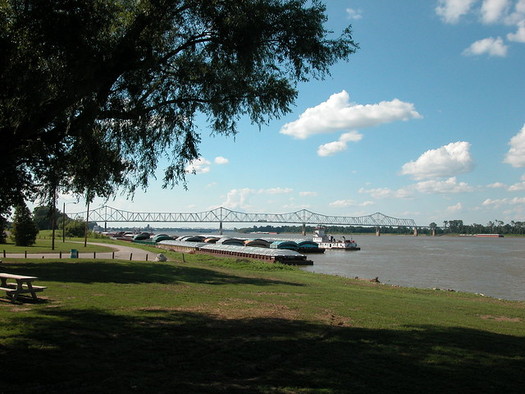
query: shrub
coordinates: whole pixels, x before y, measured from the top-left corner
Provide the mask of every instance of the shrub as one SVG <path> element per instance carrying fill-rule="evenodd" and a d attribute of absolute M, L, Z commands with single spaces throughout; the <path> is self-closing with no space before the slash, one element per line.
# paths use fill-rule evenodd
<path fill-rule="evenodd" d="M 29 246 L 33 245 L 36 241 L 36 237 L 38 233 L 38 229 L 33 219 L 30 211 L 24 203 L 20 205 L 16 206 L 12 229 L 11 233 L 11 237 L 17 246 Z"/>

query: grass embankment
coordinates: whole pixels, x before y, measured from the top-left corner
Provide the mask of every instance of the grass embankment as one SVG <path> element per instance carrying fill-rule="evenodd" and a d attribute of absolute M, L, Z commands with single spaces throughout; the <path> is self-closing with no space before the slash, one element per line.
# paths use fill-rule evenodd
<path fill-rule="evenodd" d="M 503 301 L 467 294 L 400 288 L 342 278 L 304 272 L 291 267 L 197 255 L 186 255 L 185 263 L 179 260 L 180 254 L 172 254 L 173 261 L 168 263 L 89 260 L 6 260 L 0 267 L 1 271 L 39 276 L 38 285 L 48 286 L 39 303 L 11 304 L 4 296 L 0 302 L 0 349 L 1 391 L 34 392 L 213 392 L 320 392 L 331 393 L 354 392 L 522 392 L 525 382 L 525 303 Z"/>

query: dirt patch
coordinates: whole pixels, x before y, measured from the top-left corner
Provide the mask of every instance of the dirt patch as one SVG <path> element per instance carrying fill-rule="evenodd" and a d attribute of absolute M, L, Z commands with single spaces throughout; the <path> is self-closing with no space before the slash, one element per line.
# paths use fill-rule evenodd
<path fill-rule="evenodd" d="M 522 320 L 523 319 L 517 318 L 512 318 L 504 316 L 498 316 L 486 315 L 482 315 L 481 318 L 485 320 L 493 320 L 503 322 L 521 322 Z"/>
<path fill-rule="evenodd" d="M 215 307 L 207 305 L 199 305 L 191 307 L 155 307 L 157 306 L 137 308 L 138 310 L 145 311 L 160 312 L 169 311 L 188 312 L 205 314 L 214 316 L 219 319 L 229 320 L 230 319 L 275 318 L 295 320 L 298 316 L 296 311 L 285 305 L 274 303 L 262 303 L 255 300 L 246 300 L 230 298 L 222 301 Z"/>
<path fill-rule="evenodd" d="M 336 314 L 329 310 L 326 310 L 322 313 L 317 315 L 320 321 L 321 321 L 331 326 L 348 327 L 352 327 L 353 325 L 351 319 L 347 317 L 340 316 Z"/>

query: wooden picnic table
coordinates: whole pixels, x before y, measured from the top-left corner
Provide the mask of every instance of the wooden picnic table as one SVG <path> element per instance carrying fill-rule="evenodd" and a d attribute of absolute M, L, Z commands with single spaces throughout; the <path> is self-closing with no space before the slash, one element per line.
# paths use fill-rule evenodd
<path fill-rule="evenodd" d="M 30 294 L 34 300 L 37 300 L 36 292 L 40 292 L 47 288 L 43 286 L 36 286 L 31 283 L 39 278 L 32 276 L 15 275 L 7 273 L 0 273 L 0 283 L 1 281 L 0 290 L 2 291 L 6 291 L 7 296 L 13 301 L 17 299 L 20 294 Z M 9 279 L 12 282 L 8 282 Z"/>

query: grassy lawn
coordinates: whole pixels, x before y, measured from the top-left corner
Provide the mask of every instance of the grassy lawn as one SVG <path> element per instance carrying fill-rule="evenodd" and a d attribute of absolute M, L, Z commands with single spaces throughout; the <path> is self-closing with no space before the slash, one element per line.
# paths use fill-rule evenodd
<path fill-rule="evenodd" d="M 38 285 L 47 285 L 40 302 L 10 303 L 3 293 L 0 299 L 0 392 L 115 393 L 123 392 L 182 393 L 203 393 L 207 392 L 244 393 L 449 392 L 522 393 L 525 383 L 525 303 L 504 301 L 467 294 L 402 288 L 306 272 L 288 266 L 187 254 L 184 263 L 173 253 L 171 263 L 88 260 L 4 260 L 0 271 L 39 276 Z"/>
<path fill-rule="evenodd" d="M 55 247 L 53 251 L 52 246 L 52 235 L 51 230 L 44 230 L 39 232 L 35 244 L 31 246 L 16 246 L 8 237 L 7 244 L 0 244 L 0 254 L 4 251 L 7 253 L 23 253 L 27 251 L 28 254 L 39 253 L 69 253 L 71 249 L 77 249 L 81 252 L 109 252 L 113 250 L 111 247 L 105 247 L 93 245 L 89 245 L 89 242 L 101 242 L 110 244 L 111 240 L 104 238 L 100 239 L 94 238 L 88 238 L 88 243 L 86 247 L 84 247 L 84 238 L 74 238 L 66 237 L 64 242 L 62 242 L 62 233 L 58 230 L 55 235 Z"/>

